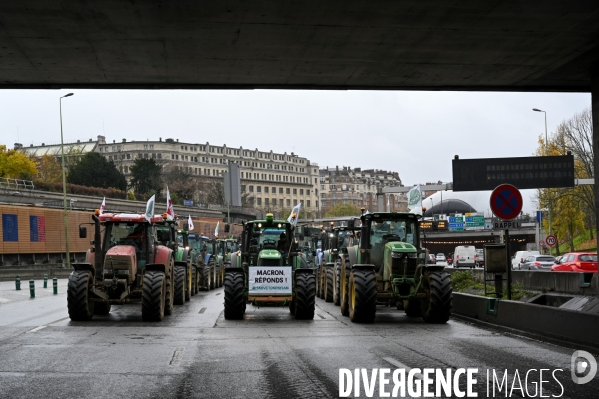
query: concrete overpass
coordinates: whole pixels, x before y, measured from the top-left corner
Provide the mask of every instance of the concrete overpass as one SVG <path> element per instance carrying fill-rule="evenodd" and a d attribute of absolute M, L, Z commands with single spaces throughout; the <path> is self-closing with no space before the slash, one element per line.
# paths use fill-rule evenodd
<path fill-rule="evenodd" d="M 185 1 L 169 2 L 154 0 L 127 2 L 118 0 L 63 2 L 39 0 L 4 0 L 0 4 L 0 88 L 175 88 L 394 89 L 589 92 L 599 59 L 599 3 L 595 0 L 497 0 L 493 1 L 397 0 L 366 2 L 356 0 L 283 2 L 274 0 L 211 2 Z"/>

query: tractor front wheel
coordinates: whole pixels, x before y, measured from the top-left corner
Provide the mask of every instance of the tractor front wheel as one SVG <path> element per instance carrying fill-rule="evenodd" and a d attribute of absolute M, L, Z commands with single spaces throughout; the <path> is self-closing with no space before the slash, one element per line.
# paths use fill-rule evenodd
<path fill-rule="evenodd" d="M 224 304 L 225 308 L 224 313 L 225 319 L 234 320 L 242 319 L 245 311 L 244 284 L 244 273 L 235 271 L 233 272 L 228 272 L 225 274 L 224 289 Z"/>
<path fill-rule="evenodd" d="M 185 301 L 185 295 L 186 271 L 184 266 L 176 266 L 174 272 L 174 305 L 183 305 Z"/>
<path fill-rule="evenodd" d="M 422 302 L 422 315 L 424 320 L 429 323 L 436 323 L 440 324 L 448 321 L 451 314 L 452 306 L 452 285 L 450 275 L 446 272 L 428 272 L 423 275 L 424 281 L 423 281 L 425 290 L 427 290 L 427 296 L 426 300 Z"/>
<path fill-rule="evenodd" d="M 165 297 L 166 287 L 165 276 L 163 272 L 153 271 L 149 271 L 144 274 L 142 293 L 142 319 L 145 321 L 160 321 L 164 318 L 165 312 Z"/>
<path fill-rule="evenodd" d="M 314 274 L 304 273 L 296 274 L 295 288 L 296 294 L 293 304 L 295 308 L 295 319 L 310 320 L 314 319 L 316 294 L 316 277 Z"/>
<path fill-rule="evenodd" d="M 352 322 L 365 323 L 373 323 L 376 313 L 376 276 L 373 270 L 353 270 L 350 275 L 349 284 L 349 317 Z"/>
<path fill-rule="evenodd" d="M 92 282 L 92 275 L 90 271 L 74 271 L 70 274 L 67 289 L 67 306 L 70 319 L 76 321 L 87 321 L 92 319 L 94 312 L 94 302 L 90 301 L 89 294 L 89 288 Z"/>

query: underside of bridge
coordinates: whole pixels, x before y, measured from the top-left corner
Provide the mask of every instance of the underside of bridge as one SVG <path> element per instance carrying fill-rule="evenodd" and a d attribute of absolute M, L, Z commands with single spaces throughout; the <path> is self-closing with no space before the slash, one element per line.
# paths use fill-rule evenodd
<path fill-rule="evenodd" d="M 3 0 L 0 4 L 0 88 L 227 88 L 461 90 L 590 92 L 592 72 L 599 60 L 599 2 L 595 0 L 560 1 L 556 0 L 507 0 L 485 1 L 460 0 L 316 1 L 251 1 L 231 0 L 226 2 L 145 0 L 141 1 L 104 0 L 55 1 L 39 0 Z"/>

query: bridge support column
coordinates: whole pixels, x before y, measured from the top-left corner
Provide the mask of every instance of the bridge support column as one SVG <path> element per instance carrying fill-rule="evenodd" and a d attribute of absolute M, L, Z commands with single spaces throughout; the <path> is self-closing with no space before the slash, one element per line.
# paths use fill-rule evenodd
<path fill-rule="evenodd" d="M 592 115 L 593 123 L 593 141 L 594 163 L 594 178 L 599 180 L 599 66 L 594 68 L 592 73 L 591 96 Z M 599 182 L 596 181 L 594 185 L 595 213 L 599 210 Z M 596 238 L 599 231 L 599 217 L 596 217 Z M 599 273 L 594 277 L 599 279 Z M 599 293 L 599 284 L 597 284 L 597 288 Z"/>

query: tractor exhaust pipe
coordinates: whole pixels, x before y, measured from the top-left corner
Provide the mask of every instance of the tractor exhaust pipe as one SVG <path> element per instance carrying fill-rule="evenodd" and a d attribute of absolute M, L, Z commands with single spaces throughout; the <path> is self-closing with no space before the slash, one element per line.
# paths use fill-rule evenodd
<path fill-rule="evenodd" d="M 100 221 L 97 215 L 93 214 L 92 218 L 94 221 L 94 266 L 96 270 L 96 278 L 101 280 L 103 277 L 102 249 L 101 240 L 101 230 Z"/>

